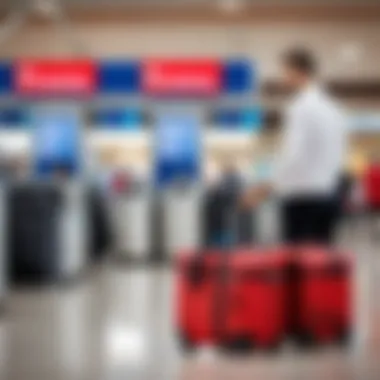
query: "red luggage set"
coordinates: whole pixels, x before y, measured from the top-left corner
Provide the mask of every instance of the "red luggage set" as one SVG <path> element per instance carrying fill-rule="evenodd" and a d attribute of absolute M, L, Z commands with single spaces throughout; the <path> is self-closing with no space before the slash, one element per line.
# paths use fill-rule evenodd
<path fill-rule="evenodd" d="M 177 320 L 180 338 L 185 348 L 190 348 L 201 345 L 212 345 L 226 347 L 247 348 L 251 347 L 272 348 L 277 347 L 284 339 L 291 337 L 300 343 L 326 343 L 345 342 L 349 336 L 351 325 L 351 288 L 352 268 L 350 258 L 346 255 L 318 247 L 308 247 L 302 248 L 288 248 L 261 250 L 237 250 L 232 256 L 225 252 L 208 251 L 201 255 L 189 254 L 180 255 L 177 274 Z"/>

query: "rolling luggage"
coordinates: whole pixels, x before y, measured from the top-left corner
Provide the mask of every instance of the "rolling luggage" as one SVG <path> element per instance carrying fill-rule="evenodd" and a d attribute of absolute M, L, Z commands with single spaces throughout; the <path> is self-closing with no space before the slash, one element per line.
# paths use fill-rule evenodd
<path fill-rule="evenodd" d="M 12 280 L 17 283 L 52 283 L 63 280 L 70 280 L 81 274 L 86 264 L 87 252 L 87 224 L 85 214 L 84 190 L 82 186 L 78 186 L 74 183 L 40 183 L 26 182 L 13 184 L 10 188 L 8 194 L 9 219 L 8 230 L 9 273 Z"/>
<path fill-rule="evenodd" d="M 279 252 L 272 252 L 245 250 L 236 250 L 230 258 L 226 258 L 226 253 L 215 251 L 203 256 L 189 255 L 180 257 L 177 281 L 178 297 L 177 301 L 178 311 L 178 326 L 182 342 L 186 348 L 207 344 L 231 348 L 248 348 L 254 346 L 265 348 L 270 348 L 279 344 L 283 338 L 286 331 L 286 278 L 285 274 L 286 256 Z"/>
<path fill-rule="evenodd" d="M 230 274 L 228 284 L 226 327 L 226 341 L 233 346 L 239 345 L 257 346 L 263 348 L 273 348 L 278 346 L 285 336 L 287 319 L 286 310 L 286 277 L 287 255 L 280 250 L 267 251 L 259 250 L 255 251 L 249 250 L 238 252 L 230 260 Z"/>
<path fill-rule="evenodd" d="M 304 343 L 327 343 L 340 342 L 345 343 L 350 335 L 352 312 L 352 264 L 350 258 L 346 255 L 336 252 L 329 252 L 328 249 L 314 247 L 312 248 L 304 248 L 298 257 L 297 264 L 299 273 L 298 278 L 297 303 L 298 305 L 296 313 L 297 317 L 297 337 Z"/>
<path fill-rule="evenodd" d="M 209 252 L 201 257 L 189 253 L 180 255 L 177 262 L 177 279 L 176 284 L 177 300 L 177 325 L 180 339 L 184 348 L 189 348 L 195 345 L 200 345 L 213 344 L 217 343 L 216 329 L 214 323 L 214 300 L 219 283 L 220 259 L 220 255 L 215 252 Z"/>
<path fill-rule="evenodd" d="M 60 223 L 59 216 L 62 203 L 62 198 L 58 189 L 50 186 L 36 185 L 25 185 L 21 184 L 11 187 L 9 194 L 9 262 L 11 278 L 15 281 L 48 281 L 54 279 L 58 274 L 60 261 L 59 254 L 59 233 Z"/>

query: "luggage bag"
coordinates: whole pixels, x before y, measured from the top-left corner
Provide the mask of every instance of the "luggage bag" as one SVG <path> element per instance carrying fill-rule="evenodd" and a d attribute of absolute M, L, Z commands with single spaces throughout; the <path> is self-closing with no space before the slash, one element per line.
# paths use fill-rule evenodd
<path fill-rule="evenodd" d="M 263 348 L 275 348 L 281 343 L 286 333 L 286 323 L 287 319 L 286 312 L 286 274 L 287 256 L 282 251 L 259 251 L 248 250 L 244 252 L 238 252 L 230 259 L 230 273 L 227 287 L 228 291 L 226 316 L 225 341 L 227 345 L 238 346 L 245 345 Z"/>
<path fill-rule="evenodd" d="M 10 277 L 15 282 L 47 282 L 55 279 L 59 276 L 60 262 L 59 254 L 60 250 L 59 243 L 59 219 L 62 202 L 62 197 L 58 189 L 52 186 L 35 184 L 22 184 L 14 184 L 10 189 L 8 194 L 9 214 L 8 238 L 9 264 Z"/>
<path fill-rule="evenodd" d="M 177 312 L 179 335 L 184 347 L 189 348 L 200 345 L 212 345 L 231 348 L 249 348 L 255 346 L 263 348 L 269 348 L 277 346 L 282 340 L 286 331 L 286 256 L 280 252 L 273 252 L 238 249 L 233 251 L 232 257 L 226 258 L 226 253 L 214 251 L 203 255 L 181 255 L 177 275 Z"/>
<path fill-rule="evenodd" d="M 177 279 L 176 283 L 177 299 L 177 325 L 181 342 L 186 349 L 195 345 L 203 345 L 216 343 L 216 332 L 214 324 L 213 301 L 217 291 L 219 270 L 220 270 L 220 257 L 218 254 L 209 252 L 209 254 L 199 257 L 194 254 L 188 253 L 180 255 L 177 262 Z"/>
<path fill-rule="evenodd" d="M 330 343 L 339 342 L 346 343 L 350 335 L 352 312 L 352 263 L 350 257 L 339 252 L 331 252 L 326 248 L 315 248 L 304 249 L 297 259 L 298 273 L 298 283 L 297 298 L 298 310 L 296 310 L 297 324 L 297 335 L 301 342 L 310 343 Z"/>

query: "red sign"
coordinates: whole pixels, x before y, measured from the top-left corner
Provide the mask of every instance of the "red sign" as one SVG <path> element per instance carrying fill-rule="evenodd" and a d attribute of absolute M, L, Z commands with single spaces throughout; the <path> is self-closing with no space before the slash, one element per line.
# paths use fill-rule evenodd
<path fill-rule="evenodd" d="M 151 60 L 146 62 L 143 66 L 142 78 L 143 88 L 146 93 L 156 95 L 214 95 L 220 92 L 221 87 L 222 69 L 220 62 L 213 60 L 184 60 Z"/>
<path fill-rule="evenodd" d="M 96 66 L 92 61 L 86 60 L 26 60 L 18 62 L 15 75 L 16 85 L 16 90 L 19 94 L 26 95 L 86 95 L 94 92 L 96 84 Z"/>

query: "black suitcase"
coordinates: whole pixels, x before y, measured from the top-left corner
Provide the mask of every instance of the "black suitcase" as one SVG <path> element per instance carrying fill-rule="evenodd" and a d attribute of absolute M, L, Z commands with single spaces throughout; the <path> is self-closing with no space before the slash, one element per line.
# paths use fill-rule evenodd
<path fill-rule="evenodd" d="M 44 282 L 56 279 L 59 275 L 60 255 L 60 216 L 62 208 L 63 198 L 59 188 L 53 185 L 45 185 L 29 183 L 11 185 L 8 195 L 9 215 L 8 231 L 9 241 L 9 262 L 10 278 L 15 282 Z"/>
<path fill-rule="evenodd" d="M 95 261 L 102 258 L 111 245 L 111 229 L 110 224 L 111 224 L 106 205 L 106 200 L 99 190 L 95 188 L 91 188 L 88 194 L 89 196 L 88 208 L 90 233 L 90 257 Z"/>

